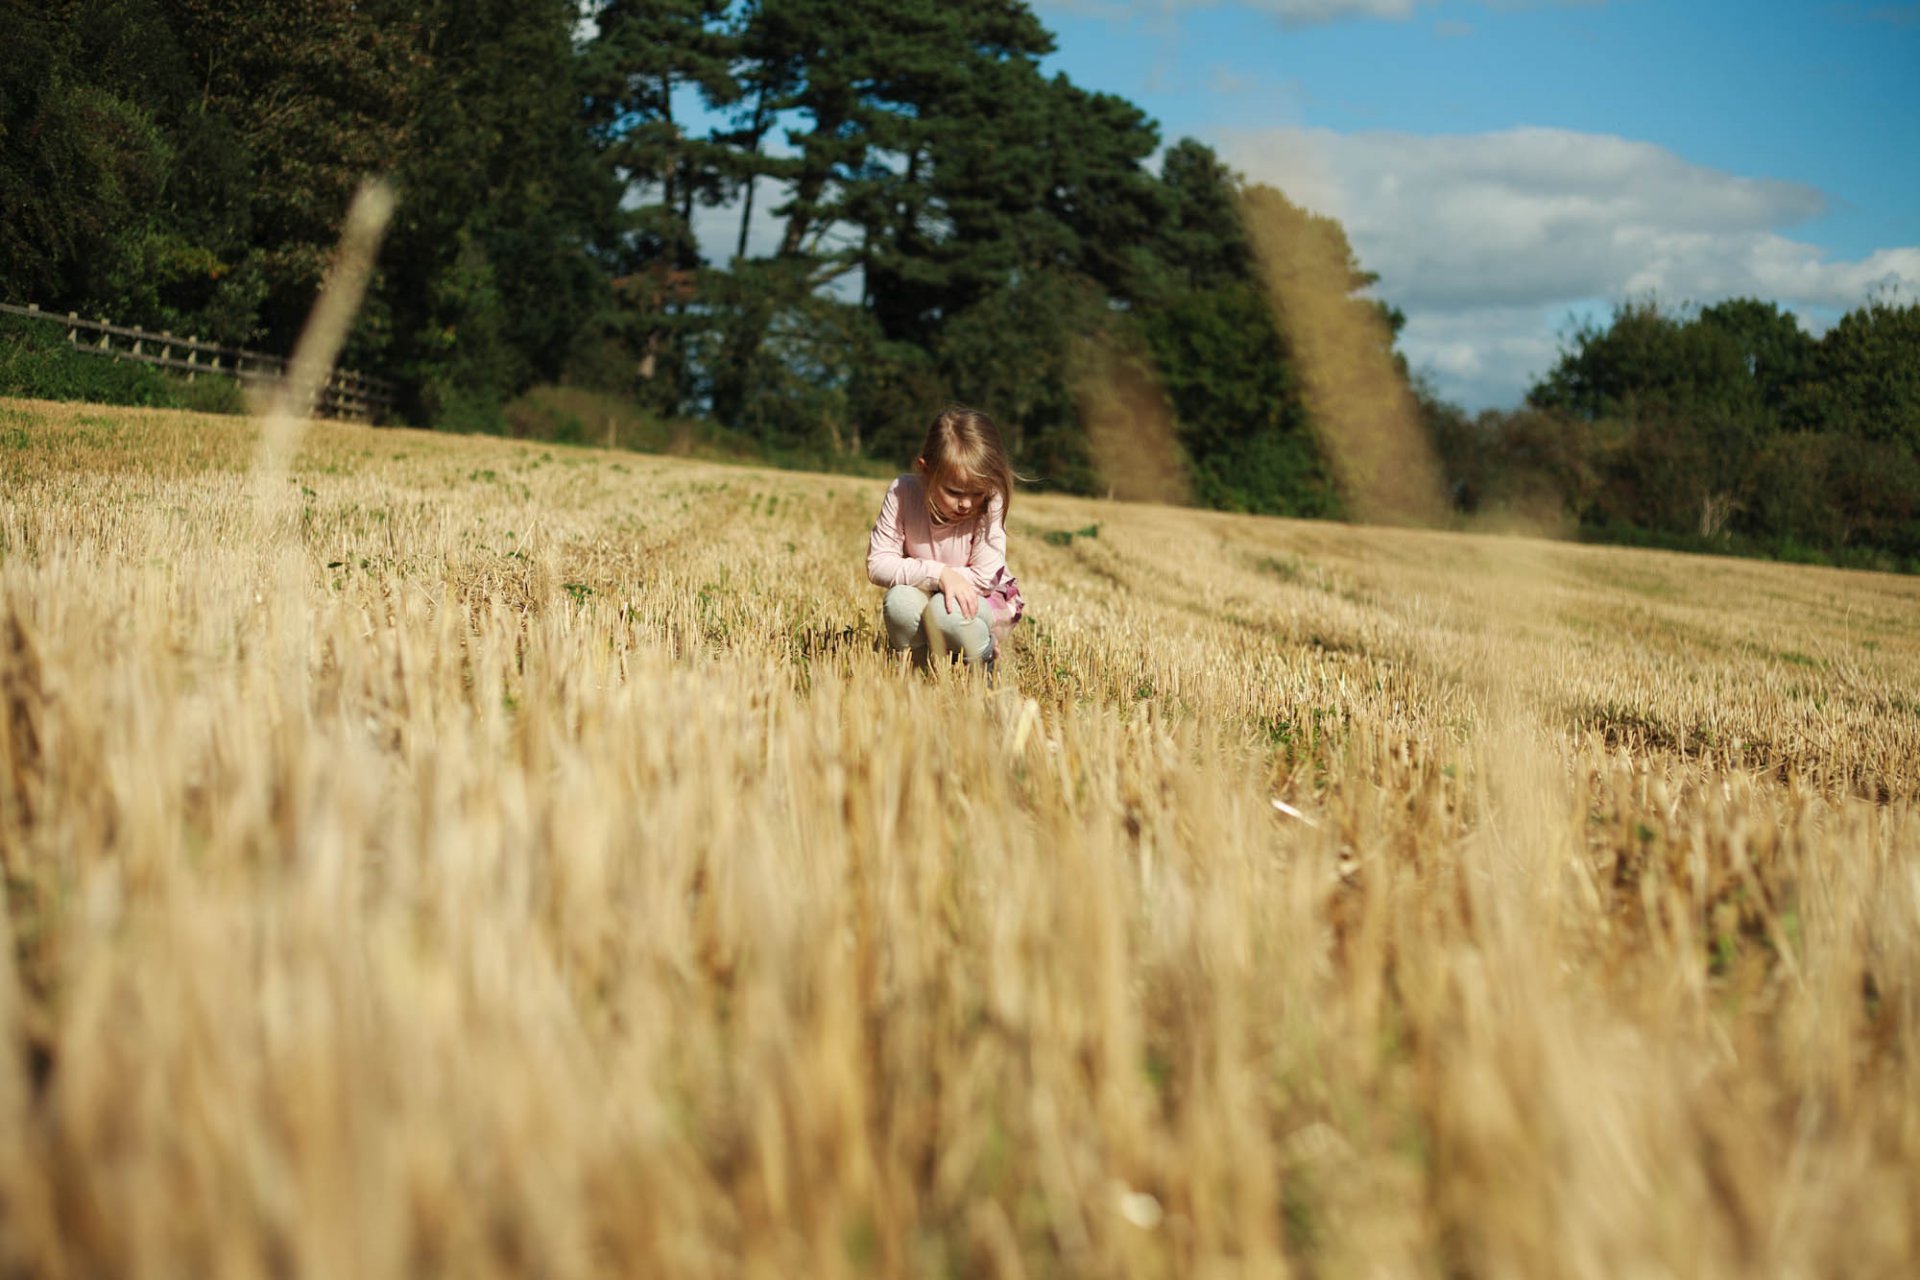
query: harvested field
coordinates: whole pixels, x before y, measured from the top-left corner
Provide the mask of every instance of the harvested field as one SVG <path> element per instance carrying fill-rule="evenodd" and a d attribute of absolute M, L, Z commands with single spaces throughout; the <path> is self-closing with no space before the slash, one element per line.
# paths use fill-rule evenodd
<path fill-rule="evenodd" d="M 0 1274 L 278 1276 L 1911 1276 L 1920 1253 L 1920 580 L 1798 567 L 1020 495 L 1009 550 L 1032 605 L 995 688 L 949 672 L 905 676 L 878 649 L 877 593 L 861 569 L 878 483 L 392 430 L 316 425 L 290 474 L 258 482 L 252 428 L 229 419 L 0 401 Z"/>

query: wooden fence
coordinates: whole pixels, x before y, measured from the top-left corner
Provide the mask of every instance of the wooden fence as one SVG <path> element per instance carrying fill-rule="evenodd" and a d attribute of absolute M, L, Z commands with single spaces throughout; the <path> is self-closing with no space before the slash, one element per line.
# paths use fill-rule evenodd
<path fill-rule="evenodd" d="M 65 324 L 68 344 L 77 351 L 122 360 L 130 360 L 184 372 L 190 380 L 203 372 L 233 378 L 244 384 L 273 383 L 285 377 L 288 361 L 281 357 L 162 332 L 156 333 L 112 324 L 103 318 L 92 322 L 70 311 L 63 317 L 34 305 L 20 306 L 0 302 L 0 312 Z M 337 368 L 318 393 L 312 411 L 318 416 L 378 423 L 391 413 L 395 402 L 395 386 L 388 380 Z"/>

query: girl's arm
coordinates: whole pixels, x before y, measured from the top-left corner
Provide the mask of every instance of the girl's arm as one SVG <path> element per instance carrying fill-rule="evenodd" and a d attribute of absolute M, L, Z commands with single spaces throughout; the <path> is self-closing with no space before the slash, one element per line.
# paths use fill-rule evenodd
<path fill-rule="evenodd" d="M 1005 546 L 1006 540 L 1003 505 L 997 495 L 992 499 L 981 528 L 974 538 L 970 551 L 967 570 L 977 590 L 983 595 L 989 591 L 998 574 L 1006 568 Z"/>
<path fill-rule="evenodd" d="M 896 480 L 888 489 L 879 515 L 870 534 L 867 568 L 869 579 L 873 584 L 884 587 L 906 585 L 929 591 L 937 589 L 941 572 L 948 567 L 938 562 L 904 555 L 905 537 L 901 522 L 899 493 L 900 481 Z"/>

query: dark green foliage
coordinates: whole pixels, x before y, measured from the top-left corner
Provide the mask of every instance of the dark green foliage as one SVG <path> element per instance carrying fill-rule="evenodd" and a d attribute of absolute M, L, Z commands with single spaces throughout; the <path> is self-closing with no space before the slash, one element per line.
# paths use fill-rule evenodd
<path fill-rule="evenodd" d="M 1305 516 L 1337 515 L 1339 499 L 1310 430 L 1287 355 L 1280 342 L 1264 297 L 1252 284 L 1233 284 L 1211 289 L 1188 291 L 1169 305 L 1150 312 L 1145 326 L 1181 427 L 1181 441 L 1192 460 L 1196 497 L 1206 505 L 1251 512 Z"/>
<path fill-rule="evenodd" d="M 726 23 L 726 0 L 610 0 L 595 13 L 599 33 L 582 58 L 579 79 L 586 96 L 588 118 L 603 159 L 626 187 L 643 191 L 649 198 L 627 210 L 628 251 L 643 261 L 661 261 L 684 271 L 700 264 L 691 221 L 695 207 L 719 204 L 728 192 L 728 142 L 695 136 L 676 118 L 680 90 L 694 89 L 709 107 L 727 107 L 741 92 L 733 72 L 736 40 Z"/>
<path fill-rule="evenodd" d="M 402 186 L 401 211 L 374 287 L 346 351 L 348 364 L 400 378 L 414 416 L 436 417 L 458 400 L 490 405 L 536 376 L 558 376 L 581 321 L 604 297 L 604 277 L 588 253 L 596 216 L 610 216 L 615 193 L 594 166 L 572 87 L 574 6 L 561 0 L 519 5 L 428 3 L 424 0 L 316 0 L 289 6 L 246 5 L 233 0 L 55 0 L 34 12 L 9 4 L 0 48 L 0 297 L 112 316 L 118 322 L 286 351 L 303 325 L 351 194 L 365 176 L 386 172 Z"/>
<path fill-rule="evenodd" d="M 245 415 L 250 408 L 245 391 L 237 380 L 223 376 L 204 374 L 194 375 L 191 380 L 181 373 L 169 372 L 164 375 L 172 387 L 176 407 L 199 413 L 234 415 Z"/>
<path fill-rule="evenodd" d="M 1920 449 L 1920 301 L 1897 305 L 1885 299 L 1877 299 L 1847 314 L 1819 343 L 1804 384 L 1792 398 L 1797 419 L 1806 425 L 1836 431 L 1862 440 L 1897 442 L 1910 453 Z"/>
<path fill-rule="evenodd" d="M 365 175 L 389 170 L 405 139 L 413 31 L 354 0 L 315 0 L 292 6 L 259 6 L 232 0 L 107 0 L 77 4 L 89 17 L 75 61 L 141 102 L 168 138 L 173 152 L 162 200 L 141 210 L 177 267 L 154 301 L 178 317 L 169 326 L 278 350 L 287 350 L 306 318 L 350 195 Z M 121 321 L 157 326 L 165 317 L 136 310 Z M 203 313 L 218 324 L 194 325 L 189 318 Z"/>
<path fill-rule="evenodd" d="M 1752 392 L 1767 412 L 1777 416 L 1783 414 L 1811 373 L 1819 344 L 1801 329 L 1796 318 L 1775 304 L 1749 299 L 1732 299 L 1701 310 L 1698 323 L 1708 332 L 1720 334 L 1735 351 L 1750 380 Z"/>
<path fill-rule="evenodd" d="M 1189 139 L 1171 148 L 1162 162 L 1161 187 L 1165 210 L 1156 227 L 1144 288 L 1143 327 L 1179 425 L 1181 443 L 1190 460 L 1195 497 L 1207 505 L 1258 513 L 1320 517 L 1340 515 L 1341 503 L 1324 457 L 1314 437 L 1292 354 L 1282 336 L 1266 293 L 1255 281 L 1254 258 L 1242 210 L 1272 204 L 1275 193 L 1262 187 L 1247 191 L 1211 150 Z M 1373 278 L 1356 275 L 1351 287 L 1365 287 Z"/>
<path fill-rule="evenodd" d="M 1561 411 L 1590 421 L 1605 416 L 1631 416 L 1643 410 L 1686 411 L 1709 406 L 1729 412 L 1750 413 L 1762 408 L 1760 389 L 1740 339 L 1723 327 L 1702 319 L 1688 320 L 1665 311 L 1649 300 L 1620 307 L 1608 327 L 1585 325 L 1573 333 L 1569 347 L 1549 376 L 1529 392 L 1528 401 L 1537 408 Z"/>
<path fill-rule="evenodd" d="M 953 399 L 987 406 L 1005 423 L 1017 465 L 1044 485 L 1087 491 L 1099 487 L 1075 393 L 1076 355 L 1087 343 L 1135 346 L 1146 318 L 1173 306 L 1226 308 L 1257 322 L 1230 372 L 1180 375 L 1182 432 L 1233 443 L 1233 453 L 1212 460 L 1207 496 L 1255 510 L 1328 511 L 1332 499 L 1289 381 L 1261 363 L 1277 349 L 1237 227 L 1238 182 L 1201 146 L 1183 143 L 1168 161 L 1176 181 L 1157 180 L 1143 165 L 1158 144 L 1157 129 L 1133 104 L 1042 75 L 1037 64 L 1053 40 L 1024 4 L 995 0 L 956 5 L 929 0 L 765 0 L 734 7 L 687 1 L 610 6 L 584 56 L 591 125 L 604 162 L 629 189 L 629 220 L 619 240 L 621 319 L 605 328 L 640 353 L 640 394 L 663 412 L 706 412 L 768 447 L 907 459 L 931 410 Z M 700 260 L 693 230 L 700 209 L 731 198 L 774 200 L 780 238 L 754 258 L 744 218 L 725 271 Z M 682 112 L 695 100 L 730 123 L 703 133 L 683 127 Z M 1224 299 L 1187 298 L 1193 291 L 1228 290 Z M 1183 354 L 1169 342 L 1156 361 Z"/>
<path fill-rule="evenodd" d="M 792 264 L 777 261 L 738 265 L 733 273 L 706 273 L 703 295 L 714 323 L 693 335 L 691 350 L 699 367 L 714 371 L 712 401 L 719 419 L 770 448 L 795 447 L 840 455 L 860 453 L 860 442 L 849 405 L 858 371 L 872 360 L 879 336 L 868 311 L 808 289 Z"/>
<path fill-rule="evenodd" d="M 1666 532 L 1712 536 L 1725 531 L 1740 505 L 1740 491 L 1763 441 L 1778 428 L 1777 411 L 1767 403 L 1766 386 L 1757 375 L 1756 345 L 1780 345 L 1778 335 L 1753 323 L 1761 311 L 1757 304 L 1726 304 L 1712 317 L 1685 318 L 1666 312 L 1650 301 L 1623 306 L 1605 329 L 1589 325 L 1577 331 L 1557 367 L 1528 394 L 1529 405 L 1590 424 L 1609 419 L 1625 424 L 1624 431 L 1597 460 L 1605 475 L 1601 509 L 1607 519 Z"/>
<path fill-rule="evenodd" d="M 175 404 L 171 385 L 157 368 L 129 361 L 119 362 L 73 350 L 58 339 L 56 329 L 43 323 L 0 316 L 0 395 L 124 405 L 170 407 Z"/>
<path fill-rule="evenodd" d="M 1776 305 L 1742 298 L 1706 308 L 1693 316 L 1666 311 L 1647 301 L 1621 308 L 1608 326 L 1576 330 L 1557 367 L 1529 393 L 1530 408 L 1514 413 L 1487 413 L 1474 420 L 1429 399 L 1427 415 L 1460 510 L 1573 520 L 1608 538 L 1882 567 L 1920 563 L 1920 336 L 1920 304 L 1898 306 L 1882 298 L 1848 314 L 1818 341 Z"/>
<path fill-rule="evenodd" d="M 417 0 L 402 7 L 415 34 L 407 88 L 414 118 L 393 173 L 402 197 L 375 294 L 388 332 L 388 365 L 401 374 L 413 414 L 433 424 L 498 429 L 500 403 L 533 383 L 560 377 L 583 322 L 606 302 L 605 278 L 588 254 L 588 245 L 610 232 L 615 187 L 596 165 L 579 119 L 570 28 L 574 7 L 568 0 Z"/>
<path fill-rule="evenodd" d="M 1528 407 L 1510 412 L 1487 411 L 1471 419 L 1449 406 L 1428 402 L 1429 421 L 1435 426 L 1436 451 L 1450 483 L 1455 506 L 1466 513 L 1504 513 L 1532 523 L 1551 526 L 1589 509 L 1598 497 L 1602 478 L 1599 468 L 1606 453 L 1601 443 L 1618 430 L 1612 423 L 1589 424 Z"/>
<path fill-rule="evenodd" d="M 1099 485 L 1074 397 L 1076 342 L 1092 340 L 1113 322 L 1105 293 L 1089 279 L 1066 270 L 1052 270 L 1014 276 L 946 323 L 935 352 L 944 397 L 988 407 L 1003 425 L 1017 467 L 1038 484 L 1077 492 L 1094 492 Z M 907 419 L 875 428 L 876 442 L 904 461 L 918 448 L 929 410 L 921 406 Z"/>
<path fill-rule="evenodd" d="M 135 262 L 162 257 L 151 243 L 157 235 L 150 209 L 160 195 L 173 161 L 172 149 L 153 112 L 136 94 L 143 81 L 111 79 L 124 59 L 108 56 L 112 50 L 89 48 L 89 36 L 112 29 L 106 9 L 58 2 L 39 8 L 10 3 L 0 33 L 0 289 L 12 299 L 64 305 L 83 298 L 93 310 L 116 296 Z M 127 4 L 125 18 L 130 30 L 152 38 L 156 66 L 168 63 L 169 41 L 149 5 Z"/>
<path fill-rule="evenodd" d="M 74 349 L 65 343 L 57 324 L 0 315 L 0 396 L 152 407 L 181 408 L 210 413 L 245 413 L 245 400 L 238 385 L 229 378 L 201 373 L 193 381 L 129 359 L 120 361 Z"/>

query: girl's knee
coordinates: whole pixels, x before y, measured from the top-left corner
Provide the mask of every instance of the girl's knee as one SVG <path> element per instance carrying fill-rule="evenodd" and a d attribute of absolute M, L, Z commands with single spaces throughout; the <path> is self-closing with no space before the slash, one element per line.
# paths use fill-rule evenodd
<path fill-rule="evenodd" d="M 947 609 L 943 598 L 937 597 L 930 604 L 930 621 L 936 626 L 951 649 L 956 649 L 965 655 L 969 661 L 976 661 L 983 657 L 991 644 L 987 614 L 983 611 L 969 619 Z"/>
<path fill-rule="evenodd" d="M 911 586 L 901 585 L 889 589 L 884 598 L 883 609 L 889 620 L 918 622 L 929 601 L 927 594 Z"/>
<path fill-rule="evenodd" d="M 922 618 L 928 604 L 927 594 L 913 587 L 902 585 L 891 588 L 884 597 L 883 612 L 890 644 L 896 649 L 923 644 L 925 639 L 920 634 Z"/>

